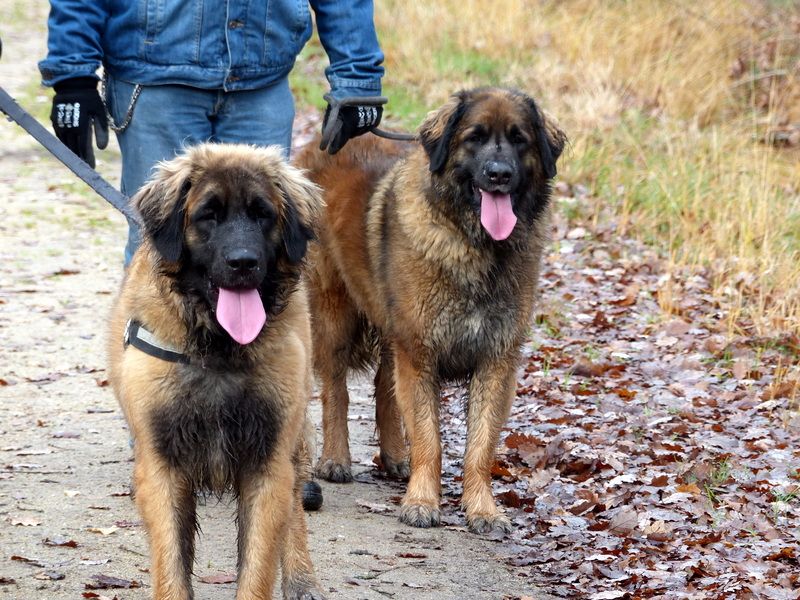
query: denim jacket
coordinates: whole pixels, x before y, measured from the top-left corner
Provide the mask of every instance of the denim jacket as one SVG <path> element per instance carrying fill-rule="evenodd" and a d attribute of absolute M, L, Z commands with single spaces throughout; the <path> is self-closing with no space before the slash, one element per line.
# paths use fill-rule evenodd
<path fill-rule="evenodd" d="M 61 80 L 82 76 L 94 76 L 101 64 L 112 77 L 144 85 L 179 84 L 208 89 L 245 90 L 266 86 L 285 77 L 292 68 L 301 49 L 311 36 L 312 22 L 308 0 L 52 0 L 48 23 L 48 56 L 39 65 L 43 84 L 51 86 Z M 320 39 L 331 63 L 325 73 L 335 97 L 380 95 L 383 57 L 374 28 L 372 0 L 311 0 Z"/>

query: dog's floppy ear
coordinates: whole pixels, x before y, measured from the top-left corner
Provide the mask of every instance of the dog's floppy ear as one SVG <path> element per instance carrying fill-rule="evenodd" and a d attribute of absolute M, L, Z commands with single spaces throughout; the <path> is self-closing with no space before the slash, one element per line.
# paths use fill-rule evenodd
<path fill-rule="evenodd" d="M 287 197 L 285 204 L 283 235 L 283 242 L 285 251 L 290 264 L 299 264 L 303 259 L 307 250 L 307 245 L 310 240 L 314 239 L 314 231 L 310 226 L 302 221 L 292 199 Z"/>
<path fill-rule="evenodd" d="M 546 178 L 551 180 L 557 173 L 556 162 L 562 152 L 567 140 L 566 134 L 560 129 L 554 119 L 539 109 L 532 97 L 525 96 L 525 102 L 530 112 L 530 117 L 534 126 L 536 143 Z"/>
<path fill-rule="evenodd" d="M 283 243 L 287 258 L 291 264 L 299 264 L 305 256 L 308 242 L 315 237 L 315 229 L 322 204 L 321 189 L 307 178 L 301 170 L 282 162 L 276 168 L 272 175 L 284 198 L 283 223 Z"/>
<path fill-rule="evenodd" d="M 142 218 L 146 235 L 150 237 L 156 250 L 166 261 L 175 262 L 180 258 L 183 249 L 184 225 L 186 210 L 186 198 L 191 186 L 189 176 L 191 171 L 190 162 L 182 157 L 159 165 L 155 174 L 140 190 L 134 198 L 133 202 Z"/>
<path fill-rule="evenodd" d="M 437 174 L 441 172 L 446 164 L 449 153 L 450 142 L 455 134 L 460 121 L 466 111 L 467 92 L 461 92 L 452 96 L 444 106 L 438 110 L 430 113 L 420 127 L 418 133 L 420 141 L 429 158 L 431 172 Z"/>

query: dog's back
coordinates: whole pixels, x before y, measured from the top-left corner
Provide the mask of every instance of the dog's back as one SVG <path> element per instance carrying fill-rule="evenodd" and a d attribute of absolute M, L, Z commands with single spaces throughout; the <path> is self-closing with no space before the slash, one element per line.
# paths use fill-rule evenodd
<path fill-rule="evenodd" d="M 333 301 L 346 286 L 348 295 L 353 295 L 361 307 L 370 306 L 372 310 L 359 309 L 354 312 L 340 306 L 339 319 L 348 331 L 347 363 L 351 368 L 362 369 L 377 361 L 379 350 L 378 333 L 372 321 L 375 311 L 380 310 L 380 303 L 375 301 L 371 274 L 369 242 L 365 225 L 369 204 L 380 182 L 393 167 L 414 148 L 415 144 L 387 140 L 369 134 L 352 140 L 336 154 L 332 155 L 318 151 L 315 139 L 298 156 L 296 164 L 307 171 L 308 177 L 323 189 L 324 206 L 318 228 L 318 242 L 310 244 L 308 264 L 309 291 L 312 305 Z M 315 327 L 315 335 L 321 332 Z M 317 362 L 326 358 L 319 356 Z"/>

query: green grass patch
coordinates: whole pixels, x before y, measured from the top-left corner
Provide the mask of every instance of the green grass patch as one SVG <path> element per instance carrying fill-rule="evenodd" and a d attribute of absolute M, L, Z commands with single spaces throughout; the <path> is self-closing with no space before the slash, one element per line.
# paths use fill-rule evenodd
<path fill-rule="evenodd" d="M 29 82 L 25 84 L 15 99 L 22 108 L 28 112 L 42 124 L 50 129 L 50 114 L 52 106 L 52 91 L 41 86 L 38 76 L 38 72 L 36 72 Z"/>
<path fill-rule="evenodd" d="M 451 42 L 447 42 L 442 46 L 435 49 L 432 56 L 437 72 L 441 73 L 442 77 L 458 81 L 473 78 L 483 82 L 483 85 L 500 85 L 506 69 L 505 62 L 493 58 L 476 50 L 460 48 Z"/>
<path fill-rule="evenodd" d="M 422 122 L 429 110 L 420 94 L 416 91 L 408 88 L 395 85 L 387 84 L 384 90 L 384 95 L 389 99 L 384 108 L 384 124 L 388 127 L 400 128 L 414 131 Z"/>

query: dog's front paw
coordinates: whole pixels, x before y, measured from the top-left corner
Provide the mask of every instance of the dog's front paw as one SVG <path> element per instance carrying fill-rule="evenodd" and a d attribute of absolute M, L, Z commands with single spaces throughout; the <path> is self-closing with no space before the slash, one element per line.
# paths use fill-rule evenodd
<path fill-rule="evenodd" d="M 408 459 L 397 461 L 391 459 L 382 452 L 380 459 L 383 469 L 387 476 L 402 480 L 408 480 L 410 476 L 410 464 Z"/>
<path fill-rule="evenodd" d="M 337 463 L 329 459 L 327 460 L 320 460 L 315 471 L 317 476 L 331 482 L 338 483 L 351 483 L 353 479 L 350 466 Z"/>
<path fill-rule="evenodd" d="M 317 585 L 296 583 L 284 586 L 283 595 L 283 600 L 326 600 L 326 596 Z"/>
<path fill-rule="evenodd" d="M 467 516 L 467 523 L 469 528 L 473 533 L 484 534 L 506 534 L 512 532 L 512 525 L 510 519 L 504 514 L 500 512 L 490 515 L 477 515 Z"/>
<path fill-rule="evenodd" d="M 441 510 L 437 507 L 425 504 L 407 504 L 402 506 L 401 505 L 399 517 L 400 521 L 410 526 L 422 528 L 427 528 L 439 526 L 441 521 Z"/>

